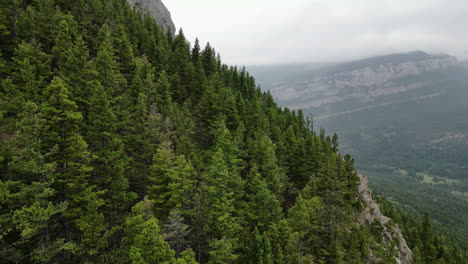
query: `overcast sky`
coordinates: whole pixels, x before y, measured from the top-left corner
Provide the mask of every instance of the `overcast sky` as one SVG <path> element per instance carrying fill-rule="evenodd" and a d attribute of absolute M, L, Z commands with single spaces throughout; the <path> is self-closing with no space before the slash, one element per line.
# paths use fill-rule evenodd
<path fill-rule="evenodd" d="M 187 38 L 192 42 L 197 36 L 202 43 L 210 42 L 221 55 L 224 63 L 241 65 L 316 62 L 341 61 L 391 53 L 421 50 L 433 53 L 448 53 L 462 59 L 468 59 L 468 0 L 162 0 L 170 11 L 177 28 L 182 27 Z"/>

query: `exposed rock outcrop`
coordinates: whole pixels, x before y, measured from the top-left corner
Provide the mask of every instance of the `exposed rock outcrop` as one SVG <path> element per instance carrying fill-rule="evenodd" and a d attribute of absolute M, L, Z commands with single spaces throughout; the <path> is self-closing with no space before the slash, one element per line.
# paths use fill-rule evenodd
<path fill-rule="evenodd" d="M 368 181 L 367 177 L 363 175 L 359 175 L 360 180 L 359 191 L 359 195 L 364 203 L 364 208 L 358 217 L 358 221 L 360 225 L 366 224 L 366 225 L 374 223 L 376 220 L 383 228 L 382 234 L 384 243 L 388 244 L 393 241 L 396 241 L 398 244 L 398 256 L 396 260 L 399 264 L 411 264 L 413 254 L 411 250 L 407 245 L 406 241 L 401 232 L 398 225 L 390 223 L 390 218 L 383 215 L 380 210 L 379 205 L 374 201 L 372 197 L 372 193 L 368 186 Z M 372 253 L 369 257 L 371 263 L 373 263 L 372 259 L 376 260 Z"/>
<path fill-rule="evenodd" d="M 334 81 L 337 89 L 342 89 L 348 87 L 365 87 L 380 86 L 392 80 L 414 75 L 418 75 L 422 73 L 432 71 L 449 67 L 457 64 L 457 61 L 455 57 L 447 56 L 444 57 L 439 56 L 435 57 L 431 57 L 421 60 L 408 61 L 399 63 L 387 62 L 376 65 L 372 65 L 346 72 L 340 72 L 331 76 Z"/>
<path fill-rule="evenodd" d="M 176 30 L 175 25 L 172 19 L 169 11 L 166 7 L 161 0 L 127 0 L 131 5 L 138 9 L 143 13 L 147 13 L 153 17 L 157 22 L 166 32 L 170 30 L 170 32 L 174 35 Z"/>
<path fill-rule="evenodd" d="M 274 87 L 270 87 L 275 97 L 289 107 L 295 109 L 308 109 L 321 107 L 325 105 L 351 100 L 360 100 L 371 101 L 385 96 L 398 94 L 424 87 L 426 83 L 411 79 L 424 74 L 446 69 L 461 64 L 455 57 L 447 55 L 432 55 L 420 51 L 408 53 L 388 55 L 326 67 L 318 71 L 313 71 L 306 77 L 300 77 L 296 80 L 285 83 L 277 83 Z"/>

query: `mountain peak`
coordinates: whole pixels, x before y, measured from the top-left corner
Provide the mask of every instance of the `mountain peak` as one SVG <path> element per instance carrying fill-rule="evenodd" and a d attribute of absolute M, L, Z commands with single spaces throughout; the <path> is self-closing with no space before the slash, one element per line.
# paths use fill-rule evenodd
<path fill-rule="evenodd" d="M 176 28 L 171 16 L 170 12 L 161 0 L 127 0 L 132 6 L 139 10 L 143 13 L 147 13 L 155 19 L 158 24 L 162 27 L 165 32 L 170 31 L 174 36 L 175 34 Z"/>
<path fill-rule="evenodd" d="M 410 62 L 413 63 L 418 63 L 423 61 L 444 62 L 443 65 L 448 64 L 452 65 L 457 63 L 457 59 L 455 57 L 445 54 L 429 54 L 423 51 L 411 51 L 413 52 L 402 53 L 398 53 L 380 56 L 373 57 L 359 60 L 352 61 L 331 67 L 332 71 L 345 71 L 354 70 L 360 68 L 372 67 L 377 67 L 381 65 L 397 65 Z"/>

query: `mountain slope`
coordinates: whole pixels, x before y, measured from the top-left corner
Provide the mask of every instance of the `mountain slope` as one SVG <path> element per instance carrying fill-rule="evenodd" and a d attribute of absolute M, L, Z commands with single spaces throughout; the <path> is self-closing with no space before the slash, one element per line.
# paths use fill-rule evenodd
<path fill-rule="evenodd" d="M 336 145 L 337 138 L 314 133 L 301 111 L 295 112 L 277 106 L 271 95 L 258 89 L 254 79 L 244 70 L 222 64 L 214 49 L 207 44 L 202 50 L 198 42 L 191 46 L 181 32 L 174 37 L 167 33 L 149 16 L 141 16 L 124 0 L 88 0 L 66 1 L 22 1 L 15 10 L 11 1 L 0 3 L 1 16 L 2 42 L 0 103 L 0 255 L 3 263 L 239 263 L 322 263 L 405 262 L 409 257 L 401 252 L 402 236 L 388 230 L 397 230 L 394 222 L 369 221 L 360 225 L 358 220 L 370 201 L 359 195 L 359 179 L 350 156 L 341 156 Z M 413 258 L 463 263 L 463 254 L 442 251 L 451 245 L 432 233 L 430 222 L 424 222 L 421 231 L 416 224 L 408 227 L 415 232 L 412 246 L 422 248 Z"/>

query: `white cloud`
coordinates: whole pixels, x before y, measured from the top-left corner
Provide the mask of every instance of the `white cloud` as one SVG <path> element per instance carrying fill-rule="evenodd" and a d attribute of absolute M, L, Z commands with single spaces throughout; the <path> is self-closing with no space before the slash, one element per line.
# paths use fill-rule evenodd
<path fill-rule="evenodd" d="M 464 59 L 468 57 L 468 35 L 465 30 L 468 25 L 468 1 L 462 0 L 292 0 L 285 1 L 271 0 L 165 0 L 177 26 L 182 27 L 188 39 L 192 41 L 198 36 L 201 42 L 209 41 L 221 54 L 224 61 L 230 64 L 256 64 L 325 61 L 341 61 L 394 52 L 403 52 L 417 50 L 439 53 L 448 53 Z"/>

